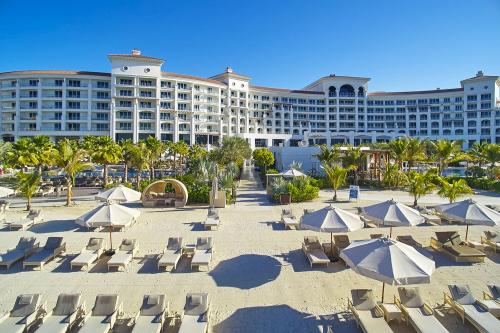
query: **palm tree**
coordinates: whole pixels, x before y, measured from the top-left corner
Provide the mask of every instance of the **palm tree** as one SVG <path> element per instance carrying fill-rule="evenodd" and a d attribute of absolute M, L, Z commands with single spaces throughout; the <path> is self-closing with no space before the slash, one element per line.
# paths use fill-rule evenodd
<path fill-rule="evenodd" d="M 456 161 L 460 159 L 462 155 L 461 152 L 461 145 L 460 141 L 450 140 L 446 140 L 442 139 L 431 143 L 431 145 L 433 152 L 433 158 L 438 164 L 438 169 L 440 176 L 444 169 L 451 163 Z"/>
<path fill-rule="evenodd" d="M 358 183 L 358 171 L 366 162 L 366 154 L 358 147 L 349 147 L 345 152 L 342 158 L 342 163 L 344 167 L 350 170 L 354 173 L 354 184 L 357 185 Z"/>
<path fill-rule="evenodd" d="M 445 198 L 448 198 L 450 203 L 455 202 L 458 197 L 468 194 L 473 194 L 473 191 L 468 185 L 464 179 L 455 180 L 450 183 L 443 178 L 440 179 L 441 187 L 438 192 L 439 195 Z"/>
<path fill-rule="evenodd" d="M 490 164 L 489 165 L 490 173 L 498 162 L 500 162 L 500 145 L 498 144 L 487 144 L 483 151 L 483 157 L 485 162 Z"/>
<path fill-rule="evenodd" d="M 391 189 L 393 189 L 398 187 L 406 183 L 407 179 L 403 171 L 399 168 L 399 164 L 394 163 L 396 164 L 387 163 L 385 166 L 385 170 L 383 170 L 383 183 Z"/>
<path fill-rule="evenodd" d="M 413 196 L 414 200 L 413 206 L 418 206 L 418 199 L 427 194 L 431 193 L 436 187 L 433 181 L 435 180 L 436 174 L 435 169 L 432 169 L 424 173 L 420 173 L 415 171 L 409 171 L 407 175 L 407 185 L 409 193 Z"/>
<path fill-rule="evenodd" d="M 86 161 L 87 153 L 84 149 L 79 147 L 76 142 L 66 139 L 59 141 L 59 142 L 53 155 L 54 160 L 54 164 L 61 168 L 65 175 L 68 189 L 67 192 L 66 206 L 70 206 L 72 203 L 72 188 L 75 176 L 77 173 L 89 168 L 93 165 Z"/>
<path fill-rule="evenodd" d="M 202 158 L 207 156 L 208 152 L 203 146 L 196 144 L 189 148 L 189 158 L 192 159 L 197 159 Z"/>
<path fill-rule="evenodd" d="M 182 166 L 185 159 L 188 156 L 189 152 L 189 146 L 186 142 L 182 141 L 178 141 L 176 144 L 176 151 L 179 156 L 179 167 L 182 174 Z"/>
<path fill-rule="evenodd" d="M 88 150 L 93 161 L 94 162 L 103 165 L 104 183 L 104 187 L 106 188 L 108 184 L 108 168 L 110 164 L 115 164 L 119 162 L 122 158 L 122 148 L 108 136 L 102 136 L 95 139 L 94 146 L 93 148 Z"/>
<path fill-rule="evenodd" d="M 340 159 L 340 151 L 337 146 L 333 146 L 329 149 L 327 145 L 325 144 L 321 144 L 323 145 L 319 145 L 320 151 L 318 154 L 312 155 L 315 156 L 319 160 L 321 164 L 325 164 L 330 165 Z"/>
<path fill-rule="evenodd" d="M 148 156 L 147 145 L 142 141 L 134 145 L 130 146 L 129 150 L 130 158 L 130 163 L 132 167 L 136 169 L 136 180 L 137 184 L 136 186 L 137 190 L 140 190 L 141 172 L 145 169 L 149 168 Z"/>
<path fill-rule="evenodd" d="M 388 145 L 389 153 L 390 157 L 396 161 L 397 165 L 400 170 L 403 170 L 403 163 L 406 159 L 407 155 L 408 140 L 405 138 L 399 138 L 397 139 L 389 142 Z"/>
<path fill-rule="evenodd" d="M 37 161 L 36 166 L 38 171 L 41 175 L 43 167 L 52 165 L 52 157 L 54 150 L 54 145 L 47 136 L 36 136 L 31 139 L 34 151 Z"/>
<path fill-rule="evenodd" d="M 41 174 L 36 171 L 33 173 L 25 173 L 21 171 L 16 174 L 17 180 L 17 190 L 22 193 L 27 200 L 27 204 L 26 209 L 29 211 L 31 208 L 31 202 L 32 198 L 36 192 L 39 187 L 41 178 Z"/>
<path fill-rule="evenodd" d="M 252 155 L 252 151 L 248 142 L 244 139 L 236 136 L 228 137 L 227 136 L 223 138 L 221 147 L 218 148 L 212 151 L 211 154 L 216 161 L 221 165 L 226 165 L 232 162 L 242 165 L 245 159 L 250 159 Z"/>
<path fill-rule="evenodd" d="M 416 162 L 426 160 L 426 143 L 422 141 L 418 138 L 407 138 L 407 144 L 405 157 L 408 163 L 408 170 L 410 171 L 414 166 Z"/>
<path fill-rule="evenodd" d="M 124 140 L 119 143 L 121 147 L 122 151 L 122 159 L 124 166 L 124 183 L 128 183 L 128 170 L 131 164 L 132 152 L 134 145 L 132 141 L 133 140 L 128 139 Z"/>
<path fill-rule="evenodd" d="M 155 167 L 160 158 L 165 151 L 165 146 L 162 141 L 158 140 L 157 138 L 153 136 L 149 136 L 144 142 L 148 150 L 148 162 L 150 169 L 150 180 L 153 180 L 154 178 L 155 171 Z"/>
<path fill-rule="evenodd" d="M 484 163 L 486 163 L 484 154 L 487 146 L 489 144 L 483 141 L 484 142 L 475 142 L 472 146 L 468 153 L 472 160 L 477 163 L 480 168 L 481 168 Z"/>
<path fill-rule="evenodd" d="M 324 163 L 322 167 L 325 173 L 328 182 L 334 191 L 333 201 L 337 201 L 337 192 L 338 188 L 344 185 L 346 180 L 348 169 L 342 167 L 338 165 L 331 165 Z"/>
<path fill-rule="evenodd" d="M 39 164 L 39 162 L 36 150 L 31 139 L 27 138 L 21 138 L 12 144 L 12 149 L 6 153 L 6 159 L 9 164 L 15 167 L 19 168 L 23 168 L 29 166 L 35 166 Z"/>

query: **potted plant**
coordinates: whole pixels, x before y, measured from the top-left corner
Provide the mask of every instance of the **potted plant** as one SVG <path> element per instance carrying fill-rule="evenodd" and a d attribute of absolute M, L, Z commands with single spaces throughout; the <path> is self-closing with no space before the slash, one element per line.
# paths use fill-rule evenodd
<path fill-rule="evenodd" d="M 291 202 L 291 195 L 288 188 L 288 182 L 282 178 L 281 177 L 275 179 L 272 184 L 272 190 L 273 198 L 279 198 L 279 202 L 284 205 L 292 203 Z"/>

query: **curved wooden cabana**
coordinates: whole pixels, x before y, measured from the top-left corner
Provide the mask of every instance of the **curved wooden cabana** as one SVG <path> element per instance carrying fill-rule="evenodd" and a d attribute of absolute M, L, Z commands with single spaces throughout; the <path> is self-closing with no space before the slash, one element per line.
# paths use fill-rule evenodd
<path fill-rule="evenodd" d="M 151 183 L 143 192 L 142 197 L 143 207 L 184 207 L 187 203 L 188 197 L 188 193 L 187 189 L 183 183 L 175 179 L 164 179 Z"/>

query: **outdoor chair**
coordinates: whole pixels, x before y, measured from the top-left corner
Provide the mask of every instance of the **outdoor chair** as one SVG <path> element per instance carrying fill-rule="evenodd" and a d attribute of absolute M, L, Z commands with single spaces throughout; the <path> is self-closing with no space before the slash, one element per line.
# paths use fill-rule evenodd
<path fill-rule="evenodd" d="M 170 268 L 173 270 L 175 270 L 179 261 L 182 256 L 183 238 L 181 237 L 170 237 L 168 240 L 167 245 L 162 254 L 160 254 L 158 262 L 158 271 L 162 268 L 166 270 Z"/>
<path fill-rule="evenodd" d="M 122 268 L 125 270 L 128 265 L 136 254 L 138 250 L 138 244 L 135 239 L 123 239 L 121 244 L 118 250 L 113 254 L 111 258 L 107 264 L 108 272 L 112 267 L 117 269 Z"/>
<path fill-rule="evenodd" d="M 78 256 L 73 259 L 70 263 L 71 269 L 75 267 L 84 268 L 88 269 L 91 264 L 100 258 L 104 251 L 105 243 L 103 238 L 90 238 L 88 242 L 87 246 L 82 249 Z"/>
<path fill-rule="evenodd" d="M 186 295 L 186 302 L 182 316 L 182 321 L 178 333 L 205 333 L 208 331 L 209 313 L 210 302 L 208 293 L 194 293 Z"/>
<path fill-rule="evenodd" d="M 161 333 L 165 322 L 165 318 L 168 312 L 168 303 L 166 300 L 166 295 L 162 294 L 160 295 L 144 295 L 143 302 L 140 311 L 136 315 L 134 319 L 134 325 L 133 323 L 132 333 L 141 333 L 145 332 L 152 333 Z"/>
<path fill-rule="evenodd" d="M 23 265 L 23 269 L 27 267 L 40 267 L 40 270 L 42 270 L 44 265 L 46 264 L 61 254 L 66 251 L 66 244 L 63 240 L 63 237 L 48 237 L 45 244 L 43 248 L 38 251 L 34 253 L 24 260 Z"/>
<path fill-rule="evenodd" d="M 44 310 L 44 304 L 42 304 L 42 299 L 41 294 L 22 294 L 17 297 L 14 305 L 11 311 L 0 316 L 0 332 L 11 333 L 20 333 L 27 332 L 40 317 Z"/>
<path fill-rule="evenodd" d="M 122 304 L 119 304 L 119 296 L 115 294 L 101 295 L 97 295 L 94 306 L 91 312 L 86 315 L 84 319 L 84 323 L 78 333 L 107 333 L 114 327 L 118 313 L 121 312 Z"/>
<path fill-rule="evenodd" d="M 78 321 L 84 317 L 85 307 L 82 301 L 81 294 L 59 294 L 56 305 L 53 310 L 43 315 L 42 320 L 42 325 L 36 331 L 36 333 L 65 333 L 70 331 Z"/>
<path fill-rule="evenodd" d="M 39 244 L 34 237 L 21 237 L 18 243 L 15 247 L 9 249 L 4 253 L 0 255 L 0 267 L 4 267 L 8 269 L 17 262 L 26 258 L 35 252 L 39 248 Z"/>
<path fill-rule="evenodd" d="M 330 262 L 330 260 L 324 251 L 323 247 L 319 241 L 318 237 L 314 236 L 305 236 L 303 241 L 302 246 L 303 251 L 310 263 L 311 269 L 315 265 L 328 265 Z"/>
<path fill-rule="evenodd" d="M 452 258 L 456 262 L 464 262 L 475 263 L 484 262 L 486 255 L 478 249 L 471 247 L 466 243 L 462 241 L 459 234 L 455 230 L 450 232 L 436 232 L 436 238 L 431 238 L 431 247 L 437 251 L 441 252 L 446 255 Z"/>
<path fill-rule="evenodd" d="M 374 297 L 372 290 L 366 289 L 356 289 L 351 291 L 352 299 L 348 299 L 348 307 L 355 317 L 358 326 L 362 329 L 364 333 L 394 333 L 384 318 L 384 313 L 381 307 L 377 303 Z"/>
<path fill-rule="evenodd" d="M 211 237 L 198 237 L 195 251 L 191 261 L 191 270 L 195 267 L 199 269 L 202 267 L 207 267 L 207 270 L 209 270 L 212 257 L 214 251 L 213 246 L 213 241 Z"/>

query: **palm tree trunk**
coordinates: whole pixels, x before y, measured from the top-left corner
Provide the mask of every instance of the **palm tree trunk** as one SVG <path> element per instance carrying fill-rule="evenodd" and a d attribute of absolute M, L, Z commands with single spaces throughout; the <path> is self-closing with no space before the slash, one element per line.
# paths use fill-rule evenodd
<path fill-rule="evenodd" d="M 337 201 L 337 190 L 338 189 L 334 188 L 334 194 L 333 201 Z"/>
<path fill-rule="evenodd" d="M 413 204 L 415 208 L 418 204 L 417 202 L 417 198 L 415 195 L 414 200 L 414 204 Z"/>
<path fill-rule="evenodd" d="M 140 190 L 140 186 L 141 174 L 140 175 L 141 171 L 139 168 L 137 171 L 136 179 L 136 183 L 137 181 L 136 187 L 138 191 Z"/>
<path fill-rule="evenodd" d="M 66 206 L 71 206 L 72 202 L 72 188 L 73 184 L 72 183 L 72 179 L 69 177 L 66 178 L 67 182 L 67 187 L 68 187 L 67 191 Z"/>
<path fill-rule="evenodd" d="M 154 178 L 155 173 L 155 169 L 153 165 L 154 164 L 151 164 L 150 171 L 150 180 L 153 181 L 155 177 Z"/>
<path fill-rule="evenodd" d="M 173 154 L 174 159 L 173 164 L 174 173 L 175 177 L 177 175 L 177 171 L 176 166 L 177 166 L 176 161 L 176 153 Z"/>
<path fill-rule="evenodd" d="M 104 171 L 103 169 L 104 179 L 104 188 L 107 188 L 108 184 L 108 166 L 109 165 L 105 164 L 103 166 Z"/>
<path fill-rule="evenodd" d="M 124 168 L 124 183 L 127 183 L 128 181 L 128 165 L 129 164 L 125 163 Z"/>
<path fill-rule="evenodd" d="M 31 205 L 32 207 L 31 202 L 31 196 L 27 196 L 27 211 L 30 211 L 31 209 Z"/>

